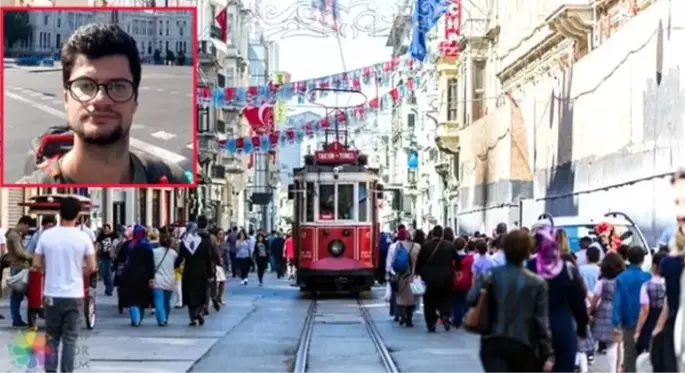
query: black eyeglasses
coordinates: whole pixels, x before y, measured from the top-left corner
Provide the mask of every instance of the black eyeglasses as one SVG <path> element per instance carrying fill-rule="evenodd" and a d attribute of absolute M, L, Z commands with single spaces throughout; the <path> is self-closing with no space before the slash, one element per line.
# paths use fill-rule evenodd
<path fill-rule="evenodd" d="M 67 83 L 66 87 L 69 91 L 72 98 L 80 102 L 87 102 L 95 98 L 100 90 L 103 89 L 104 93 L 113 101 L 117 103 L 123 103 L 132 99 L 135 94 L 134 83 L 125 79 L 115 79 L 103 84 L 101 84 L 90 78 L 78 78 Z"/>

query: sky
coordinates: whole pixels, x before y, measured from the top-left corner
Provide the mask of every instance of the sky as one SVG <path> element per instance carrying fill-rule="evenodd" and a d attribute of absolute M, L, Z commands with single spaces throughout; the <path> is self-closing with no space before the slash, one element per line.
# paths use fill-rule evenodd
<path fill-rule="evenodd" d="M 308 79 L 334 74 L 386 61 L 391 59 L 391 49 L 385 46 L 393 16 L 397 12 L 399 0 L 339 0 L 341 26 L 341 35 L 339 41 L 334 32 L 321 25 L 318 21 L 311 18 L 311 0 L 261 0 L 258 13 L 258 17 L 263 25 L 265 38 L 277 41 L 280 49 L 280 69 L 290 73 L 292 81 Z M 349 96 L 335 95 L 325 103 L 356 104 L 363 102 L 359 95 Z M 324 110 L 318 110 L 310 105 L 299 106 L 291 102 L 290 114 L 310 110 L 324 115 Z M 376 97 L 375 91 L 365 93 L 368 99 Z"/>

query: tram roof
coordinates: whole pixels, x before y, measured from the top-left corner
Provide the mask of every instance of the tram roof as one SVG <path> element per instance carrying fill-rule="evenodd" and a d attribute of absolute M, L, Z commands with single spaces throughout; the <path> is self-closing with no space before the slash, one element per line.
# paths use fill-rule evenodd
<path fill-rule="evenodd" d="M 293 172 L 295 176 L 304 174 L 309 173 L 322 173 L 333 172 L 333 169 L 337 167 L 338 173 L 372 173 L 377 174 L 379 170 L 375 168 L 371 168 L 366 166 L 345 164 L 340 164 L 336 165 L 306 165 L 302 167 L 295 168 Z"/>

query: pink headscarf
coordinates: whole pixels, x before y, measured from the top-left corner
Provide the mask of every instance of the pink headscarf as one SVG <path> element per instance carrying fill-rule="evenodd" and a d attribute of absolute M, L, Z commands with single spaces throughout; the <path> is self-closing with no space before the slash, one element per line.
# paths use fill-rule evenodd
<path fill-rule="evenodd" d="M 537 274 L 545 279 L 549 279 L 553 278 L 559 274 L 563 268 L 564 263 L 561 257 L 559 246 L 555 238 L 555 229 L 549 225 L 545 225 L 536 230 L 535 235 Z"/>

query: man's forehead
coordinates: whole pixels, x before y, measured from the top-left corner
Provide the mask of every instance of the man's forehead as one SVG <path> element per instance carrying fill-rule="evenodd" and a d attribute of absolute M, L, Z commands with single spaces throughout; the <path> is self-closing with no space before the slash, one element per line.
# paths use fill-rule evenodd
<path fill-rule="evenodd" d="M 126 79 L 131 81 L 132 79 L 127 56 L 122 55 L 114 55 L 97 58 L 89 58 L 81 53 L 75 60 L 74 66 L 71 73 L 70 80 L 83 77 L 87 77 L 99 80 Z"/>

